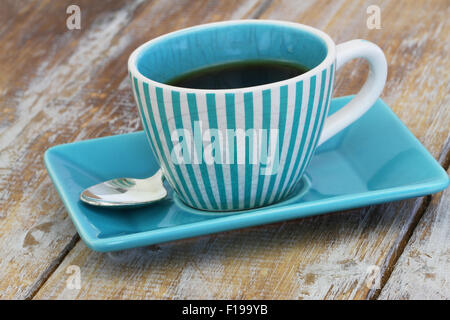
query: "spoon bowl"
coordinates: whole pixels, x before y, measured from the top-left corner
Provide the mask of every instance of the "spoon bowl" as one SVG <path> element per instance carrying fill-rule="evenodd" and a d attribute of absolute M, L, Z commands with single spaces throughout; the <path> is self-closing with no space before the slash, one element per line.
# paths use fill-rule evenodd
<path fill-rule="evenodd" d="M 166 198 L 168 193 L 163 183 L 164 178 L 161 170 L 158 170 L 154 175 L 146 179 L 124 178 L 118 178 L 106 181 L 90 187 L 84 190 L 80 196 L 80 200 L 90 205 L 105 207 L 114 207 L 118 208 L 148 205 Z"/>

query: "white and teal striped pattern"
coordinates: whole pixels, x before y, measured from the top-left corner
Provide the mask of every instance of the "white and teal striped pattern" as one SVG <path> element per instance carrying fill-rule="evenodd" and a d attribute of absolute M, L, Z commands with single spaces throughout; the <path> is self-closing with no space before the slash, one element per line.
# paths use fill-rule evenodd
<path fill-rule="evenodd" d="M 164 86 L 154 86 L 152 82 L 142 82 L 130 74 L 136 101 L 151 146 L 160 163 L 163 173 L 180 198 L 189 206 L 201 209 L 215 211 L 238 210 L 268 205 L 284 199 L 300 179 L 313 155 L 326 118 L 331 97 L 335 68 L 333 64 L 300 82 L 288 81 L 281 86 L 272 86 L 267 89 L 262 90 L 257 87 L 253 90 L 217 91 L 206 92 L 186 89 L 181 92 Z M 261 164 L 250 164 L 248 151 L 244 164 L 223 164 L 189 163 L 175 164 L 171 159 L 173 144 L 171 136 L 174 129 L 183 129 L 193 133 L 195 124 L 201 121 L 204 131 L 210 128 L 222 130 L 231 129 L 277 129 L 280 164 L 277 173 L 272 175 L 260 174 Z M 201 150 L 196 150 L 196 156 L 202 156 Z M 246 143 L 245 148 L 250 148 Z"/>

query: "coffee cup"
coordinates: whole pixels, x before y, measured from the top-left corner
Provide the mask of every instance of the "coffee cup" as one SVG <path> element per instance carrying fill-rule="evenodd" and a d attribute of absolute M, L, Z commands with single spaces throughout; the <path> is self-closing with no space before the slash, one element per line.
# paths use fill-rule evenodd
<path fill-rule="evenodd" d="M 239 20 L 205 24 L 173 32 L 149 41 L 138 47 L 129 58 L 128 67 L 134 95 L 145 132 L 165 177 L 179 199 L 189 206 L 200 210 L 217 211 L 235 211 L 271 205 L 287 198 L 302 177 L 317 147 L 360 118 L 376 101 L 383 89 L 387 74 L 387 64 L 384 54 L 378 46 L 366 40 L 352 40 L 338 45 L 325 33 L 309 26 L 290 22 L 263 20 Z M 307 68 L 307 72 L 289 79 L 256 86 L 225 89 L 194 89 L 170 85 L 170 80 L 180 75 L 211 66 L 251 60 L 274 60 L 299 64 Z M 328 116 L 336 70 L 354 58 L 365 58 L 369 63 L 370 69 L 368 77 L 360 90 L 348 104 L 332 115 Z"/>

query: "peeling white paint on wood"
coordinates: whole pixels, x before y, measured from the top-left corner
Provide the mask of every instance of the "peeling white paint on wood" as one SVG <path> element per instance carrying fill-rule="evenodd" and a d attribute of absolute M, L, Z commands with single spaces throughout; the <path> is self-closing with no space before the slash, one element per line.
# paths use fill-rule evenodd
<path fill-rule="evenodd" d="M 400 258 L 397 262 L 394 270 L 380 294 L 379 299 L 443 299 L 448 300 L 450 297 L 450 188 L 448 188 L 439 194 L 434 196 L 433 200 L 421 219 L 419 223 Z"/>
<path fill-rule="evenodd" d="M 136 7 L 142 1 L 134 1 L 117 12 L 106 13 L 83 34 L 68 59 L 54 62 L 55 55 L 50 54 L 47 60 L 42 61 L 36 72 L 36 77 L 31 79 L 27 88 L 7 104 L 16 108 L 16 116 L 13 123 L 0 129 L 0 167 L 5 168 L 0 173 L 0 182 L 2 186 L 0 193 L 1 204 L 0 223 L 0 278 L 5 280 L 0 281 L 0 296 L 4 298 L 9 297 L 21 298 L 27 295 L 27 290 L 45 269 L 55 256 L 73 236 L 75 231 L 59 200 L 54 192 L 49 192 L 53 188 L 42 165 L 43 150 L 33 156 L 33 144 L 36 138 L 47 132 L 53 132 L 53 137 L 59 133 L 53 129 L 71 125 L 82 112 L 90 110 L 84 101 L 75 99 L 105 62 L 105 55 L 112 59 L 123 52 L 127 45 L 127 39 L 113 43 L 114 39 L 129 22 Z M 18 195 L 12 187 L 20 179 L 26 157 L 31 157 L 34 175 L 27 181 L 22 181 L 21 193 L 22 197 L 14 200 L 15 204 L 11 205 L 11 198 Z"/>

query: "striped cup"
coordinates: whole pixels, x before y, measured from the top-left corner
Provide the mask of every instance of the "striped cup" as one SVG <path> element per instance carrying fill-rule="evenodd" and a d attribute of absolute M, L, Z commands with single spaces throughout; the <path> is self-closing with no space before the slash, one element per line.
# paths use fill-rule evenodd
<path fill-rule="evenodd" d="M 329 36 L 321 31 L 308 26 L 289 22 L 262 20 L 239 20 L 207 24 L 181 30 L 158 37 L 138 47 L 129 58 L 128 67 L 136 102 L 149 143 L 160 164 L 163 174 L 180 199 L 189 206 L 207 211 L 223 211 L 249 209 L 273 204 L 286 198 L 300 180 L 314 153 L 316 147 L 356 120 L 372 106 L 382 91 L 386 80 L 387 66 L 383 52 L 374 44 L 364 40 L 353 40 L 336 46 Z M 307 67 L 309 71 L 291 79 L 259 86 L 221 90 L 193 89 L 170 86 L 164 83 L 182 74 L 209 66 L 248 60 L 278 60 L 300 64 Z M 369 76 L 359 93 L 343 109 L 327 118 L 332 93 L 335 70 L 353 58 L 366 58 L 370 65 Z"/>

